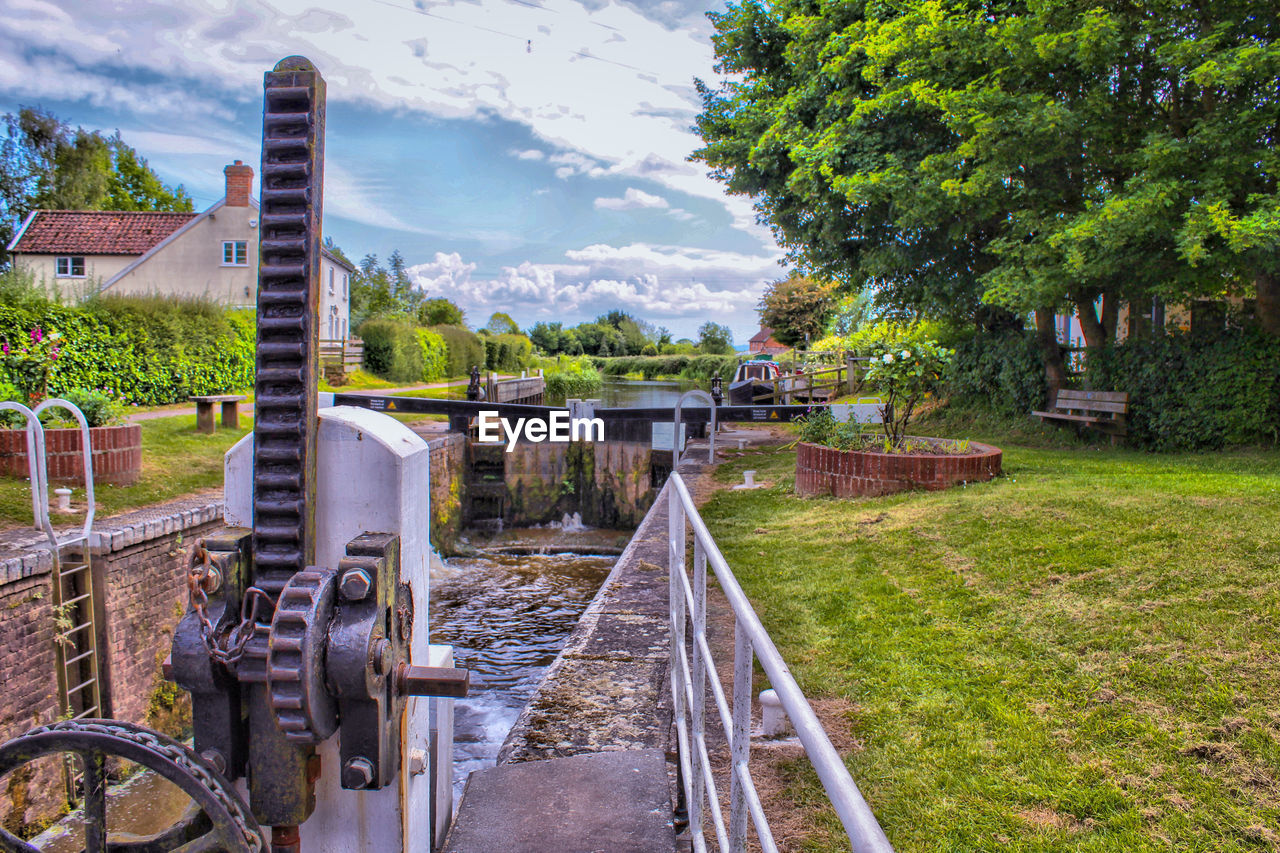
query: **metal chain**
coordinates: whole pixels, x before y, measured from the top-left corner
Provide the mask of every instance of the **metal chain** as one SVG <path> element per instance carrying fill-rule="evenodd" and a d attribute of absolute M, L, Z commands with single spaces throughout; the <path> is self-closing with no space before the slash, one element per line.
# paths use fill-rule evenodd
<path fill-rule="evenodd" d="M 46 732 L 70 731 L 75 732 L 93 732 L 132 742 L 160 755 L 192 776 L 205 788 L 211 792 L 231 818 L 244 840 L 247 850 L 256 853 L 265 850 L 263 836 L 255 829 L 256 823 L 244 810 L 238 798 L 229 793 L 224 782 L 198 762 L 193 760 L 190 751 L 180 744 L 167 743 L 148 730 L 117 725 L 110 721 L 91 721 L 82 720 L 60 722 L 34 729 L 24 736 L 37 735 Z"/>
<path fill-rule="evenodd" d="M 227 634 L 225 641 L 219 641 L 207 612 L 208 592 L 216 590 L 219 583 L 225 582 L 225 572 L 219 572 L 223 577 L 222 581 L 218 581 L 212 556 L 205 545 L 205 540 L 199 539 L 191 549 L 187 579 L 189 606 L 199 619 L 201 637 L 212 659 L 225 665 L 232 665 L 240 659 L 248 642 L 255 634 L 258 624 L 258 607 L 264 601 L 271 606 L 270 596 L 260 588 L 252 586 L 245 589 L 241 602 L 239 623 Z"/>

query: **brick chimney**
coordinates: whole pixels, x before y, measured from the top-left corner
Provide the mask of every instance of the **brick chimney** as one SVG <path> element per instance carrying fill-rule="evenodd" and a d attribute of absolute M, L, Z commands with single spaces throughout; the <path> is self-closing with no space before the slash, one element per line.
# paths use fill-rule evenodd
<path fill-rule="evenodd" d="M 246 207 L 250 205 L 251 192 L 254 174 L 252 167 L 243 164 L 241 160 L 235 160 L 233 164 L 225 167 L 224 172 L 226 184 L 226 206 Z"/>

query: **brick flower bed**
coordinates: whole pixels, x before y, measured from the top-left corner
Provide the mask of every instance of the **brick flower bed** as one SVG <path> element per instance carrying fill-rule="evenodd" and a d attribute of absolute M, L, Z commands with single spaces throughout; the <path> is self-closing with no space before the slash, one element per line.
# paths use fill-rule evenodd
<path fill-rule="evenodd" d="M 141 427 L 138 423 L 89 428 L 95 483 L 108 483 L 116 485 L 130 485 L 139 478 L 142 462 Z M 50 481 L 83 484 L 81 433 L 79 429 L 45 429 L 44 433 Z M 0 474 L 26 478 L 29 474 L 25 429 L 0 429 Z"/>
<path fill-rule="evenodd" d="M 803 496 L 823 496 L 847 497 L 884 495 L 911 489 L 940 490 L 956 484 L 990 480 L 1001 472 L 1002 451 L 995 447 L 971 442 L 969 454 L 888 453 L 854 450 L 843 450 L 807 443 L 799 443 L 796 464 L 796 491 Z"/>

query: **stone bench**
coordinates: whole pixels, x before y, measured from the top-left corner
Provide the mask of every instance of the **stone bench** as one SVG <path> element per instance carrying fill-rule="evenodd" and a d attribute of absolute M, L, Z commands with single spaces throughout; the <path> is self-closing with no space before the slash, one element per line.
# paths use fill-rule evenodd
<path fill-rule="evenodd" d="M 208 395 L 206 396 L 193 396 L 189 399 L 197 404 L 197 418 L 196 429 L 198 433 L 211 434 L 215 432 L 214 405 L 221 404 L 221 425 L 225 428 L 239 429 L 239 403 L 247 399 L 247 395 Z"/>

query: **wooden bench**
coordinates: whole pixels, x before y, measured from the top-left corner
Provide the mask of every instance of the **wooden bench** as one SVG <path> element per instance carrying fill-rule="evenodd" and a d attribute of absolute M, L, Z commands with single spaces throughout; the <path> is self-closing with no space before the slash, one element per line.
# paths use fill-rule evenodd
<path fill-rule="evenodd" d="M 1043 421 L 1058 420 L 1080 424 L 1097 429 L 1111 436 L 1111 442 L 1127 434 L 1126 418 L 1129 404 L 1129 396 L 1126 392 L 1087 391 L 1061 389 L 1056 392 L 1048 411 L 1034 411 L 1030 413 Z"/>
<path fill-rule="evenodd" d="M 246 395 L 210 395 L 208 396 L 193 396 L 188 399 L 197 403 L 197 418 L 196 429 L 198 433 L 211 434 L 215 432 L 214 405 L 221 404 L 221 425 L 225 428 L 239 429 L 239 403 L 247 399 Z"/>

